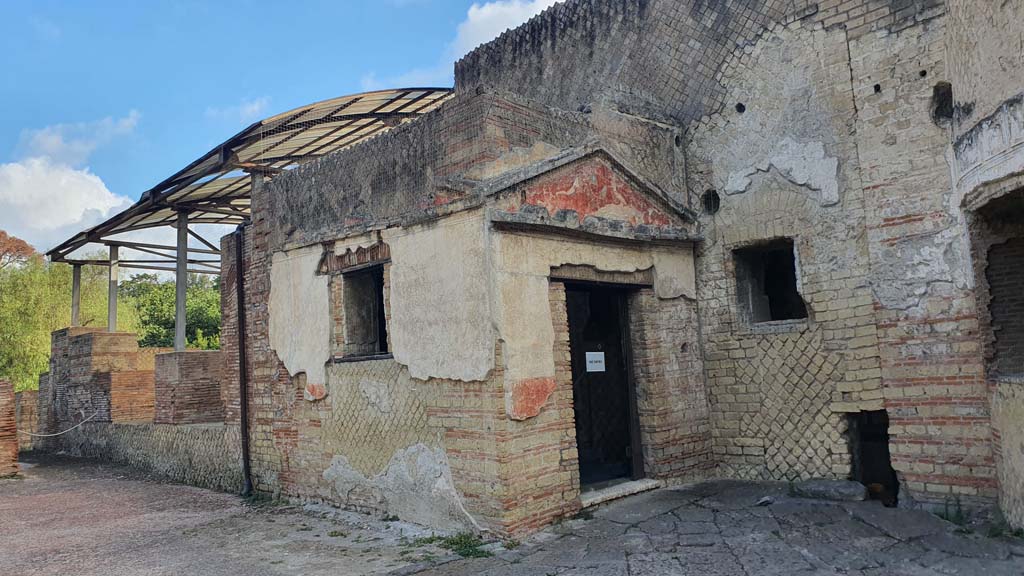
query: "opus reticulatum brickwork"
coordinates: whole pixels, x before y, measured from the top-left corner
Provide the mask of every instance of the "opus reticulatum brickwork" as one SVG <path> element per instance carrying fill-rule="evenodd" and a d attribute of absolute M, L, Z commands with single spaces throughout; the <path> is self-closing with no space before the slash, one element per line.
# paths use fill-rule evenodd
<path fill-rule="evenodd" d="M 140 419 L 136 450 L 160 452 L 142 464 L 174 473 L 174 460 L 206 450 L 204 442 L 174 441 L 175 451 L 161 448 L 191 422 L 218 447 L 237 447 L 241 411 L 240 379 L 245 376 L 254 489 L 299 500 L 324 501 L 449 529 L 485 529 L 520 536 L 576 512 L 606 485 L 642 480 L 677 483 L 712 477 L 776 480 L 853 477 L 900 506 L 1000 508 L 1012 523 L 1024 526 L 1024 392 L 1024 300 L 1019 296 L 1024 265 L 1024 58 L 1020 50 L 1022 2 L 972 3 L 960 0 L 766 0 L 751 2 L 652 0 L 568 0 L 472 52 L 456 64 L 455 94 L 439 109 L 368 141 L 281 174 L 255 177 L 250 224 L 222 241 L 222 349 L 220 359 L 180 356 L 153 361 L 126 347 L 122 363 L 94 360 L 117 335 L 55 333 L 52 368 L 39 394 L 39 430 L 56 429 L 82 412 L 100 415 L 70 439 L 81 453 L 122 454 L 132 419 Z M 206 457 L 202 482 L 218 486 L 239 476 L 234 453 L 219 467 Z M 236 299 L 239 278 L 245 289 L 241 310 Z"/>

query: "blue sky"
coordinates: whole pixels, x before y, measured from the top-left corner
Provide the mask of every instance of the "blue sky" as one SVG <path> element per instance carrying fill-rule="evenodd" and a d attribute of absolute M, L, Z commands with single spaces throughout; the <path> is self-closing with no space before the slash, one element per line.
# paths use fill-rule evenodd
<path fill-rule="evenodd" d="M 215 2 L 25 1 L 0 0 L 0 157 L 0 227 L 44 249 L 126 207 L 144 191 L 253 121 L 314 101 L 371 89 L 407 86 L 451 86 L 452 61 L 472 48 L 555 3 L 551 0 L 365 0 L 254 2 L 219 0 Z"/>

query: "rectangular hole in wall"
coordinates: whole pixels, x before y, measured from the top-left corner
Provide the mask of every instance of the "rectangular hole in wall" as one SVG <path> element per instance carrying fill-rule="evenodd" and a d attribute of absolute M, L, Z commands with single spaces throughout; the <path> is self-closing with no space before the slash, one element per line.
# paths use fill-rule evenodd
<path fill-rule="evenodd" d="M 342 287 L 344 312 L 344 356 L 368 356 L 388 353 L 388 343 L 384 301 L 383 266 L 373 266 L 358 271 L 344 274 Z"/>
<path fill-rule="evenodd" d="M 881 501 L 886 507 L 895 507 L 898 501 L 899 483 L 895 470 L 892 468 L 889 447 L 888 416 L 885 410 L 854 413 L 849 414 L 848 431 L 852 461 L 852 479 L 867 486 L 870 497 Z"/>
<path fill-rule="evenodd" d="M 781 239 L 735 250 L 734 257 L 736 267 L 737 293 L 741 311 L 751 323 L 800 319 L 807 318 L 806 306 L 798 290 L 795 251 L 792 239 Z"/>

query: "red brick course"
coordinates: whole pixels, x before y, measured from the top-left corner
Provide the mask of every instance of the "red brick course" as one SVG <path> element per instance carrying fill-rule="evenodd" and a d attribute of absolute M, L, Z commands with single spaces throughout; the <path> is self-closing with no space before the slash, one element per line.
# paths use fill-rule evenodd
<path fill-rule="evenodd" d="M 164 353 L 156 356 L 155 393 L 155 415 L 153 421 L 158 424 L 187 424 L 219 422 L 224 421 L 224 410 L 221 393 L 221 374 L 224 367 L 224 356 L 220 350 L 209 351 L 191 350 L 192 351 Z"/>
<path fill-rule="evenodd" d="M 38 433 L 38 391 L 34 390 L 27 390 L 15 393 L 16 419 L 18 430 L 34 433 Z M 22 451 L 32 450 L 32 446 L 33 438 L 26 434 L 18 433 L 19 447 Z"/>
<path fill-rule="evenodd" d="M 0 478 L 17 474 L 20 470 L 17 463 L 19 449 L 16 428 L 15 405 L 15 398 L 12 383 L 0 379 Z"/>

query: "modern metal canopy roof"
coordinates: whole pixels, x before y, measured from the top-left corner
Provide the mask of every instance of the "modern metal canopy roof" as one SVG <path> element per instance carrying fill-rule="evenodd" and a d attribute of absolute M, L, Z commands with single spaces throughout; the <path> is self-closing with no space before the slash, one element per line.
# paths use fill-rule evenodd
<path fill-rule="evenodd" d="M 448 88 L 406 88 L 363 93 L 326 100 L 291 110 L 253 124 L 143 194 L 135 204 L 100 224 L 77 234 L 48 252 L 51 261 L 84 264 L 109 265 L 108 261 L 70 259 L 69 254 L 88 244 L 95 243 L 136 249 L 163 258 L 159 260 L 121 261 L 122 267 L 162 270 L 175 262 L 174 247 L 117 240 L 116 235 L 144 229 L 177 226 L 179 213 L 187 213 L 188 224 L 214 224 L 237 225 L 249 221 L 251 196 L 251 173 L 277 173 L 358 143 L 436 108 L 452 94 Z M 216 260 L 191 260 L 196 272 L 218 273 L 220 265 Z M 206 249 L 188 248 L 189 252 L 220 255 L 218 248 L 190 230 L 190 234 L 202 242 Z"/>

